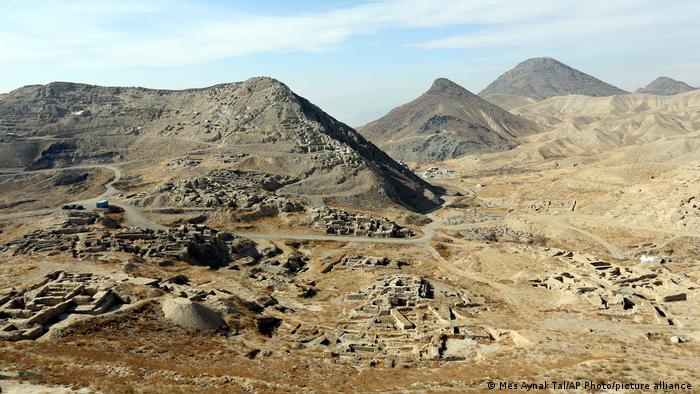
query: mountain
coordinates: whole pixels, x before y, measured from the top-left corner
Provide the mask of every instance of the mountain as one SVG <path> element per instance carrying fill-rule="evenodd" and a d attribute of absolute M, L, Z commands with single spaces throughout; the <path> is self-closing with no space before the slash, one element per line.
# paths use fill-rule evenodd
<path fill-rule="evenodd" d="M 675 95 L 697 89 L 697 88 L 692 87 L 684 82 L 675 80 L 671 78 L 662 76 L 657 78 L 651 82 L 644 88 L 637 89 L 635 93 L 659 95 Z"/>
<path fill-rule="evenodd" d="M 398 160 L 419 162 L 451 159 L 468 153 L 497 151 L 510 149 L 517 145 L 517 138 L 541 131 L 537 125 L 523 118 L 515 116 L 475 95 L 459 85 L 445 78 L 440 78 L 435 80 L 429 90 L 411 102 L 397 107 L 381 118 L 357 129 L 365 136 Z"/>
<path fill-rule="evenodd" d="M 415 210 L 426 210 L 434 207 L 441 201 L 433 193 L 430 185 L 396 162 L 350 127 L 336 120 L 308 101 L 292 92 L 286 85 L 272 78 L 258 77 L 243 82 L 223 84 L 201 89 L 157 90 L 133 87 L 106 87 L 64 82 L 29 86 L 12 91 L 0 103 L 1 166 L 24 165 L 34 169 L 89 163 L 118 162 L 154 162 L 170 160 L 191 152 L 229 157 L 226 162 L 241 162 L 249 169 L 282 175 L 291 180 L 278 193 L 325 199 L 329 198 L 355 204 L 389 200 Z"/>
<path fill-rule="evenodd" d="M 542 57 L 525 60 L 499 77 L 480 92 L 479 96 L 497 105 L 509 109 L 555 96 L 560 96 L 574 94 L 598 97 L 624 94 L 629 93 L 566 65 L 552 58 Z"/>

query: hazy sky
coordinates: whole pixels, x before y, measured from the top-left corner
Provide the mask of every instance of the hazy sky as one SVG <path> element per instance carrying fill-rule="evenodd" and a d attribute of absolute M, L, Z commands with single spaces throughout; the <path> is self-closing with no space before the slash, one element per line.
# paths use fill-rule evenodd
<path fill-rule="evenodd" d="M 163 88 L 200 87 L 262 75 L 275 77 L 337 118 L 356 127 L 381 115 L 391 108 L 420 95 L 436 77 L 448 77 L 475 93 L 519 62 L 529 57 L 550 56 L 623 89 L 635 90 L 661 74 L 700 86 L 700 0 L 596 0 L 574 1 L 497 0 L 263 1 L 198 1 L 0 0 L 0 93 L 25 85 L 61 81 Z"/>

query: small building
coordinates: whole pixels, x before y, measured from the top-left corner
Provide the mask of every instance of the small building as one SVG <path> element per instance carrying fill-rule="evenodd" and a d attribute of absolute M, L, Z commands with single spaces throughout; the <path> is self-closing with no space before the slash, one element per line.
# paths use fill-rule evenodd
<path fill-rule="evenodd" d="M 108 200 L 100 200 L 96 202 L 96 208 L 109 208 L 109 204 Z"/>

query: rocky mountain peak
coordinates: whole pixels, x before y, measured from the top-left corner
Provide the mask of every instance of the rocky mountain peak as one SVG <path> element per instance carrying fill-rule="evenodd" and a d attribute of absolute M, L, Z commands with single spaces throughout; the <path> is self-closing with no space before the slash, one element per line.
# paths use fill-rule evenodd
<path fill-rule="evenodd" d="M 427 93 L 438 94 L 444 95 L 445 94 L 462 94 L 467 93 L 472 94 L 468 90 L 446 78 L 437 78 L 433 83 L 428 90 Z"/>
<path fill-rule="evenodd" d="M 524 119 L 517 117 L 477 96 L 447 78 L 437 78 L 427 91 L 414 100 L 394 109 L 384 116 L 360 128 L 361 133 L 398 160 L 416 162 L 452 159 L 468 153 L 489 152 L 514 148 L 517 143 L 517 137 L 532 134 L 539 131 L 538 126 Z"/>
<path fill-rule="evenodd" d="M 646 87 L 638 89 L 635 93 L 662 95 L 673 95 L 682 93 L 697 89 L 684 82 L 673 79 L 669 77 L 662 76 L 649 83 Z"/>
<path fill-rule="evenodd" d="M 566 69 L 573 69 L 562 62 L 550 57 L 535 57 L 523 61 L 516 66 L 513 70 L 537 70 L 557 68 Z"/>
<path fill-rule="evenodd" d="M 513 108 L 512 103 L 518 103 L 543 100 L 555 96 L 560 96 L 573 94 L 599 97 L 624 94 L 629 93 L 549 57 L 540 57 L 526 60 L 518 64 L 487 86 L 479 95 L 493 103 L 508 108 Z M 526 100 L 513 100 L 518 97 L 524 98 Z"/>

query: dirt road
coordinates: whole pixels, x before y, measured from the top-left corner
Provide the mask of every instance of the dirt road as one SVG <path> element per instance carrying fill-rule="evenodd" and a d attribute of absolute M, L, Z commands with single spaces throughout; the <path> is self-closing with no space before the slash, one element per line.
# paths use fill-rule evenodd
<path fill-rule="evenodd" d="M 18 171 L 1 175 L 8 175 L 43 173 L 63 170 L 76 169 L 89 169 L 100 168 L 112 171 L 114 175 L 112 179 L 104 185 L 105 191 L 99 195 L 92 198 L 68 202 L 67 204 L 76 204 L 84 206 L 88 210 L 94 210 L 97 201 L 106 199 L 110 200 L 110 204 L 124 209 L 124 216 L 126 221 L 129 226 L 143 227 L 158 230 L 166 229 L 166 227 L 153 222 L 146 218 L 143 214 L 140 209 L 132 206 L 116 197 L 121 192 L 113 186 L 120 180 L 122 175 L 120 168 L 115 165 L 96 164 L 94 165 L 81 165 L 51 169 L 31 171 Z M 0 215 L 0 219 L 15 219 L 49 214 L 60 211 L 60 207 L 14 213 L 12 214 Z"/>

